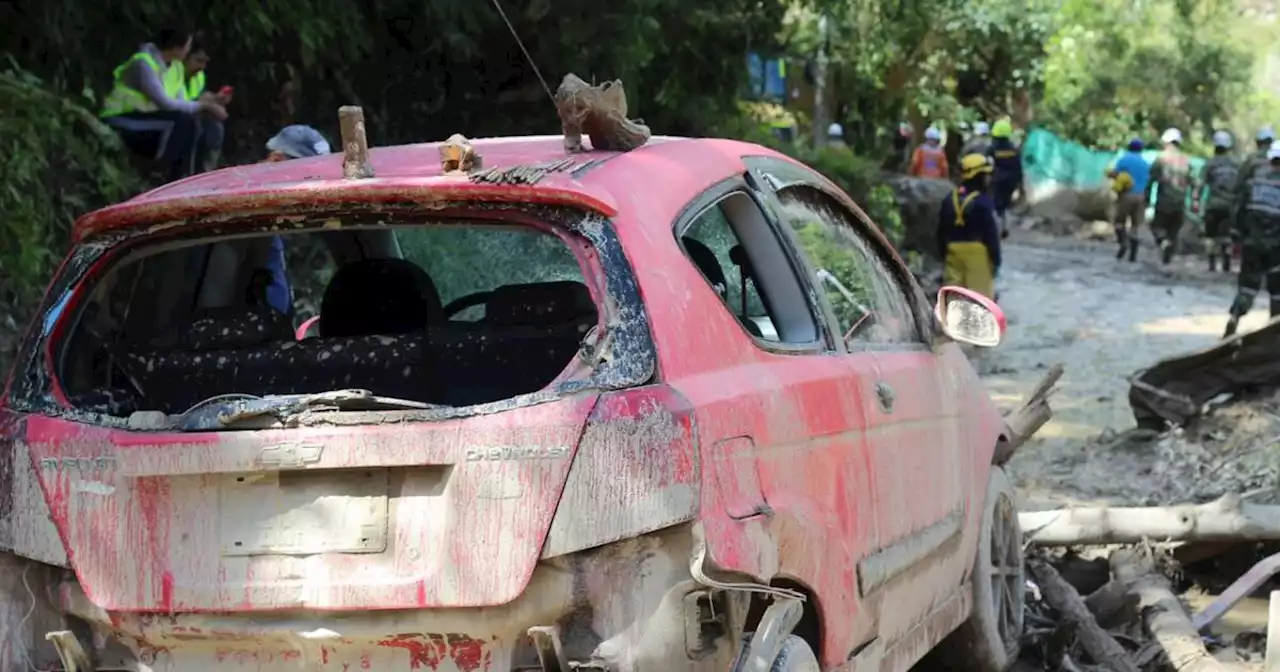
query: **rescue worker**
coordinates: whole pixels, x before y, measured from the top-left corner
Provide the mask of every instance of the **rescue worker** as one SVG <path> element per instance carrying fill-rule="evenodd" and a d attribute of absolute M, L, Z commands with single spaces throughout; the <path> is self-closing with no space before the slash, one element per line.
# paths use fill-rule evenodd
<path fill-rule="evenodd" d="M 265 239 L 255 239 L 248 249 L 255 269 L 250 278 L 246 292 L 248 302 L 252 305 L 264 303 L 283 315 L 291 316 L 293 312 L 293 295 L 286 271 L 285 245 L 282 236 L 272 236 Z M 268 155 L 263 162 L 276 162 L 328 154 L 330 150 L 328 142 L 314 129 L 308 126 L 295 125 L 284 128 L 266 143 Z M 232 241 L 215 243 L 211 252 L 210 263 L 220 267 L 236 267 L 243 248 Z"/>
<path fill-rule="evenodd" d="M 1280 316 L 1280 147 L 1270 147 L 1262 160 L 1254 162 L 1249 174 L 1243 177 L 1245 188 L 1240 192 L 1235 217 L 1243 249 L 1236 296 L 1229 310 L 1230 317 L 1223 338 L 1235 335 L 1241 317 L 1249 312 L 1256 296 L 1265 284 L 1270 300 L 1270 313 L 1273 318 Z"/>
<path fill-rule="evenodd" d="M 1003 238 L 1008 236 L 1006 221 L 1007 212 L 1013 201 L 1014 194 L 1022 188 L 1023 175 L 1020 149 L 1012 140 L 1012 123 L 1007 117 L 997 121 L 991 131 L 992 139 L 987 154 L 992 161 L 994 170 L 991 182 L 991 190 Z"/>
<path fill-rule="evenodd" d="M 938 179 L 949 179 L 949 168 L 944 150 L 941 146 L 941 132 L 935 127 L 930 126 L 925 132 L 925 142 L 915 149 L 911 158 L 908 173 L 914 177 Z"/>
<path fill-rule="evenodd" d="M 1238 212 L 1241 205 L 1240 200 L 1245 197 L 1244 186 L 1259 163 L 1266 162 L 1266 154 L 1272 145 L 1274 138 L 1274 133 L 1271 126 L 1261 127 L 1255 136 L 1256 148 L 1242 163 L 1237 174 L 1237 179 L 1233 193 L 1237 201 L 1232 206 L 1233 217 Z M 1232 221 L 1232 231 L 1238 230 L 1238 222 Z"/>
<path fill-rule="evenodd" d="M 946 283 L 966 287 L 995 300 L 995 282 L 1001 263 L 1000 235 L 993 200 L 987 192 L 989 178 L 993 170 L 986 156 L 979 154 L 970 154 L 962 157 L 960 163 L 961 186 L 955 189 L 943 200 L 939 212 L 937 238 L 938 252 L 944 263 L 944 278 Z"/>
<path fill-rule="evenodd" d="M 980 121 L 973 126 L 973 134 L 961 149 L 961 157 L 971 154 L 987 155 L 991 142 L 990 134 L 991 130 L 989 125 L 986 122 Z"/>
<path fill-rule="evenodd" d="M 100 115 L 104 122 L 119 134 L 125 145 L 136 154 L 159 161 L 167 172 L 166 179 L 173 180 L 192 174 L 198 131 L 197 114 L 205 114 L 222 122 L 227 116 L 225 107 L 211 99 L 189 101 L 166 93 L 164 78 L 169 66 L 188 57 L 192 41 L 191 31 L 177 28 L 166 28 L 158 32 L 153 42 L 142 45 L 136 53 L 114 70 L 114 86 L 105 98 Z"/>
<path fill-rule="evenodd" d="M 843 149 L 847 151 L 848 147 L 844 140 L 843 129 L 842 125 L 838 123 L 832 123 L 828 126 L 827 135 L 827 143 L 829 148 L 834 149 Z"/>
<path fill-rule="evenodd" d="M 1161 253 L 1162 264 L 1168 265 L 1176 252 L 1179 233 L 1185 220 L 1185 210 L 1188 193 L 1192 186 L 1192 177 L 1189 157 L 1181 151 L 1182 136 L 1177 128 L 1169 128 L 1162 135 L 1161 140 L 1164 146 L 1161 153 L 1151 164 L 1150 179 L 1146 187 L 1146 195 L 1149 203 L 1151 189 L 1156 188 L 1155 209 L 1152 230 Z"/>
<path fill-rule="evenodd" d="M 171 64 L 165 74 L 165 89 L 168 96 L 188 101 L 211 100 L 225 107 L 230 103 L 230 93 L 213 93 L 206 91 L 206 70 L 209 60 L 208 48 L 200 42 L 194 42 L 186 58 Z M 202 114 L 197 117 L 199 138 L 196 151 L 195 168 L 198 173 L 216 169 L 222 148 L 225 134 L 223 122 L 209 115 Z"/>
<path fill-rule="evenodd" d="M 1140 139 L 1134 138 L 1129 142 L 1125 153 L 1118 159 L 1108 175 L 1113 181 L 1117 196 L 1113 217 L 1113 225 L 1119 247 L 1116 256 L 1116 260 L 1123 259 L 1127 250 L 1129 262 L 1135 261 L 1139 245 L 1138 235 L 1144 223 L 1147 200 L 1147 187 L 1150 180 L 1150 167 L 1142 156 L 1144 144 Z"/>
<path fill-rule="evenodd" d="M 1230 152 L 1233 143 L 1231 135 L 1225 131 L 1220 130 L 1213 133 L 1214 155 L 1203 167 L 1199 187 L 1192 195 L 1192 212 L 1199 212 L 1203 200 L 1204 241 L 1210 273 L 1217 270 L 1217 258 L 1221 256 L 1223 272 L 1230 272 L 1231 260 L 1230 248 L 1231 240 L 1231 213 L 1235 200 L 1235 188 L 1241 164 Z M 1202 194 L 1206 186 L 1209 192 L 1206 200 Z"/>

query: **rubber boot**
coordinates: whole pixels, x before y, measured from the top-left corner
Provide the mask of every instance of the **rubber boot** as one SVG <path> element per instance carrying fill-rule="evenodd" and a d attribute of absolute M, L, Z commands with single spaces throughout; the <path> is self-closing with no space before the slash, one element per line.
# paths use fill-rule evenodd
<path fill-rule="evenodd" d="M 1230 246 L 1224 245 L 1221 247 L 1222 265 L 1222 271 L 1225 273 L 1231 273 L 1231 261 L 1232 259 L 1229 247 Z"/>
<path fill-rule="evenodd" d="M 1173 241 L 1166 239 L 1160 243 L 1162 265 L 1169 265 L 1171 262 L 1174 255 L 1174 245 Z"/>
<path fill-rule="evenodd" d="M 1138 250 L 1138 240 L 1131 238 L 1128 242 L 1128 262 L 1135 262 Z"/>
<path fill-rule="evenodd" d="M 1208 256 L 1208 269 L 1211 274 L 1217 270 L 1217 255 L 1211 252 Z"/>
<path fill-rule="evenodd" d="M 1237 331 L 1239 320 L 1239 316 L 1232 315 L 1229 320 L 1226 326 L 1223 337 L 1224 339 L 1232 337 Z"/>
<path fill-rule="evenodd" d="M 1121 260 L 1124 256 L 1127 245 L 1127 233 L 1122 229 L 1117 228 L 1115 232 L 1116 234 L 1118 245 L 1118 249 L 1115 256 L 1116 260 Z"/>

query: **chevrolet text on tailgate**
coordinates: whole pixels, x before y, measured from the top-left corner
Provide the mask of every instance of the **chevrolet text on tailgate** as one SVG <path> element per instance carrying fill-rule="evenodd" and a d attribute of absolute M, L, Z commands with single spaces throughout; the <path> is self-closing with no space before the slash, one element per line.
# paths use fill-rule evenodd
<path fill-rule="evenodd" d="M 344 154 L 236 167 L 181 180 L 85 217 L 21 347 L 0 402 L 0 670 L 374 669 L 489 670 L 905 670 L 929 654 L 966 669 L 1001 670 L 1016 657 L 1022 610 L 1021 548 L 1008 479 L 990 460 L 1005 428 L 956 341 L 994 347 L 1004 332 L 1003 314 L 990 300 L 962 289 L 945 287 L 931 307 L 886 239 L 845 194 L 808 168 L 760 146 L 726 140 L 662 138 L 608 110 L 568 108 L 564 136 L 507 138 L 368 149 L 358 108 L 343 108 Z"/>

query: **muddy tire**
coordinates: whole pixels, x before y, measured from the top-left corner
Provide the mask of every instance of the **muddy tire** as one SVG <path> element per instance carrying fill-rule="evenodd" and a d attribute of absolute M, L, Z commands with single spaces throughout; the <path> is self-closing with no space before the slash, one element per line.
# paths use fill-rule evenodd
<path fill-rule="evenodd" d="M 770 672 L 820 672 L 821 668 L 815 653 L 806 641 L 797 635 L 789 635 L 783 642 L 781 649 L 770 668 Z M 738 653 L 731 668 L 731 672 L 740 672 L 745 666 L 747 649 L 751 640 L 751 633 L 746 633 L 742 639 Z"/>
<path fill-rule="evenodd" d="M 928 668 L 970 670 L 976 672 L 1003 672 L 1017 660 L 1024 619 L 1025 570 L 1021 530 L 1018 525 L 1013 488 L 1004 470 L 993 466 L 990 473 L 980 530 L 980 537 L 971 578 L 973 610 L 968 620 L 942 642 L 927 658 Z"/>

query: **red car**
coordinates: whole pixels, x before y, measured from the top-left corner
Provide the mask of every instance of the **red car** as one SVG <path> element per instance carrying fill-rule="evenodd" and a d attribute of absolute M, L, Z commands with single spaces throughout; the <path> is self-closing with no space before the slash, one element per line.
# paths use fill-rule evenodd
<path fill-rule="evenodd" d="M 999 670 L 1012 662 L 1022 621 L 1022 557 L 1009 483 L 991 459 L 1005 426 L 956 341 L 994 347 L 1005 329 L 998 307 L 964 290 L 945 287 L 933 309 L 887 241 L 844 193 L 812 170 L 766 148 L 728 140 L 655 138 L 634 151 L 568 153 L 559 136 L 475 140 L 484 170 L 444 172 L 433 144 L 372 150 L 373 177 L 344 179 L 341 155 L 231 168 L 186 179 L 84 217 L 75 226 L 73 247 L 47 294 L 0 399 L 0 637 L 0 670 L 63 669 L 590 670 L 904 670 L 935 648 L 963 670 Z"/>

